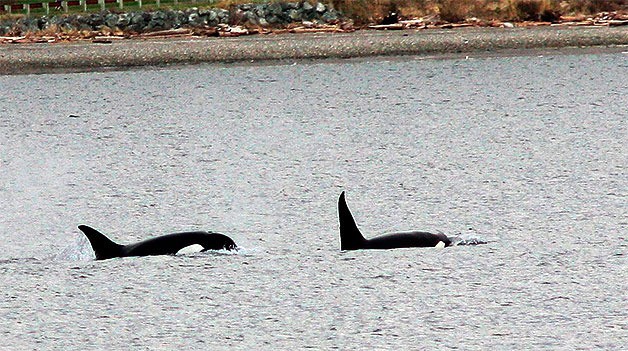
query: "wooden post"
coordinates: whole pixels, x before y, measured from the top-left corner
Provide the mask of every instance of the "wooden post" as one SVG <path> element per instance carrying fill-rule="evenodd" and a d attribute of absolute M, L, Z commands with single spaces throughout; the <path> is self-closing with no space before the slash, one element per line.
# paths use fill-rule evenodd
<path fill-rule="evenodd" d="M 80 0 L 79 4 L 83 6 L 84 13 L 85 12 L 87 12 L 87 5 L 86 0 Z"/>
<path fill-rule="evenodd" d="M 68 6 L 67 1 L 62 1 L 61 3 L 61 7 L 62 7 L 64 12 L 67 13 L 68 11 Z"/>
<path fill-rule="evenodd" d="M 46 2 L 42 3 L 42 4 L 45 10 L 47 16 L 48 14 L 49 16 L 49 3 L 47 2 Z"/>
<path fill-rule="evenodd" d="M 156 5 L 158 9 L 160 6 L 160 0 L 156 0 Z"/>
<path fill-rule="evenodd" d="M 4 5 L 4 7 L 5 11 L 9 14 L 11 14 L 11 5 Z"/>
<path fill-rule="evenodd" d="M 125 1 L 121 0 L 118 0 L 120 10 L 121 9 L 123 9 L 124 4 L 123 2 Z"/>
<path fill-rule="evenodd" d="M 26 15 L 29 16 L 30 16 L 30 4 L 23 4 L 23 9 L 26 10 Z"/>
<path fill-rule="evenodd" d="M 98 0 L 101 7 L 101 10 L 104 11 L 105 9 L 105 1 L 103 0 Z"/>

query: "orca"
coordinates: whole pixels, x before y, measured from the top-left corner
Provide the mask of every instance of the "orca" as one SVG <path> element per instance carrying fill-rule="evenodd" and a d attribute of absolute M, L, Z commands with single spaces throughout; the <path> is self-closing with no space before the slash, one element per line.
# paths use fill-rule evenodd
<path fill-rule="evenodd" d="M 97 260 L 102 260 L 119 257 L 163 255 L 173 255 L 184 248 L 193 245 L 199 245 L 203 247 L 202 251 L 211 250 L 236 250 L 237 246 L 233 240 L 225 235 L 217 233 L 204 231 L 173 233 L 148 239 L 137 243 L 126 245 L 122 245 L 114 242 L 98 231 L 86 225 L 79 225 L 78 229 L 84 233 L 90 242 L 95 254 Z"/>
<path fill-rule="evenodd" d="M 340 195 L 338 202 L 338 214 L 339 214 L 341 250 L 376 249 L 388 249 L 418 247 L 432 247 L 451 246 L 451 241 L 445 234 L 439 233 L 436 234 L 427 232 L 416 231 L 385 234 L 371 239 L 366 239 L 359 230 L 355 221 L 345 201 L 345 192 L 343 191 Z"/>

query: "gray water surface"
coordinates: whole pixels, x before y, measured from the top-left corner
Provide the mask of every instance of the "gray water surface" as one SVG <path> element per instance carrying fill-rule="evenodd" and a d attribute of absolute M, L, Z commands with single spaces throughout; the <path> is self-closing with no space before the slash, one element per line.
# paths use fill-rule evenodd
<path fill-rule="evenodd" d="M 624 53 L 442 60 L 402 59 L 257 66 L 199 66 L 173 69 L 0 77 L 0 275 L 2 279 L 0 338 L 4 350 L 257 349 L 478 349 L 591 349 L 622 350 L 628 344 L 627 195 L 628 56 Z M 94 261 L 90 246 L 76 227 L 79 223 L 94 226 L 121 244 L 171 232 L 204 229 L 226 233 L 243 248 L 235 254 L 221 252 Z M 340 252 L 336 200 L 343 189 L 359 225 L 367 237 L 386 232 L 417 229 L 435 231 L 488 244 L 434 249 Z"/>

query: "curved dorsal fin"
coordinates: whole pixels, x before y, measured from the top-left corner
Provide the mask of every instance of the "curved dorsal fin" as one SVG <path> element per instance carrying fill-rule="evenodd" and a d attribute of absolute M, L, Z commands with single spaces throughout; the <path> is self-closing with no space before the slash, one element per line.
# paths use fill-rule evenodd
<path fill-rule="evenodd" d="M 85 225 L 79 225 L 78 228 L 85 234 L 89 241 L 95 254 L 97 260 L 107 259 L 121 256 L 122 250 L 123 245 L 118 244 L 109 239 L 105 235 L 90 227 Z"/>
<path fill-rule="evenodd" d="M 345 192 L 343 191 L 340 195 L 338 202 L 338 209 L 340 228 L 341 250 L 353 250 L 363 248 L 366 240 L 359 230 L 355 221 L 345 201 Z"/>

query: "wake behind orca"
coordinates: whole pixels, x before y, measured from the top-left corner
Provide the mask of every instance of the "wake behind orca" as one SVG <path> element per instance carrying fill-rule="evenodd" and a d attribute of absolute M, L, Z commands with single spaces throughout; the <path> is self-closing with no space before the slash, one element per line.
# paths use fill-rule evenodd
<path fill-rule="evenodd" d="M 79 225 L 78 227 L 87 237 L 94 251 L 97 260 L 103 260 L 117 257 L 140 256 L 165 255 L 174 255 L 182 249 L 192 245 L 202 245 L 203 251 L 210 250 L 234 250 L 238 247 L 232 239 L 222 234 L 204 231 L 175 233 L 151 238 L 137 243 L 126 245 L 117 244 L 98 231 L 86 225 Z"/>
<path fill-rule="evenodd" d="M 370 239 L 365 239 L 358 227 L 345 201 L 345 192 L 343 191 L 340 195 L 338 202 L 338 207 L 340 227 L 341 250 L 374 249 L 388 249 L 418 247 L 436 247 L 441 241 L 446 246 L 451 246 L 451 241 L 445 234 L 424 232 L 419 231 L 395 233 L 387 234 Z"/>

